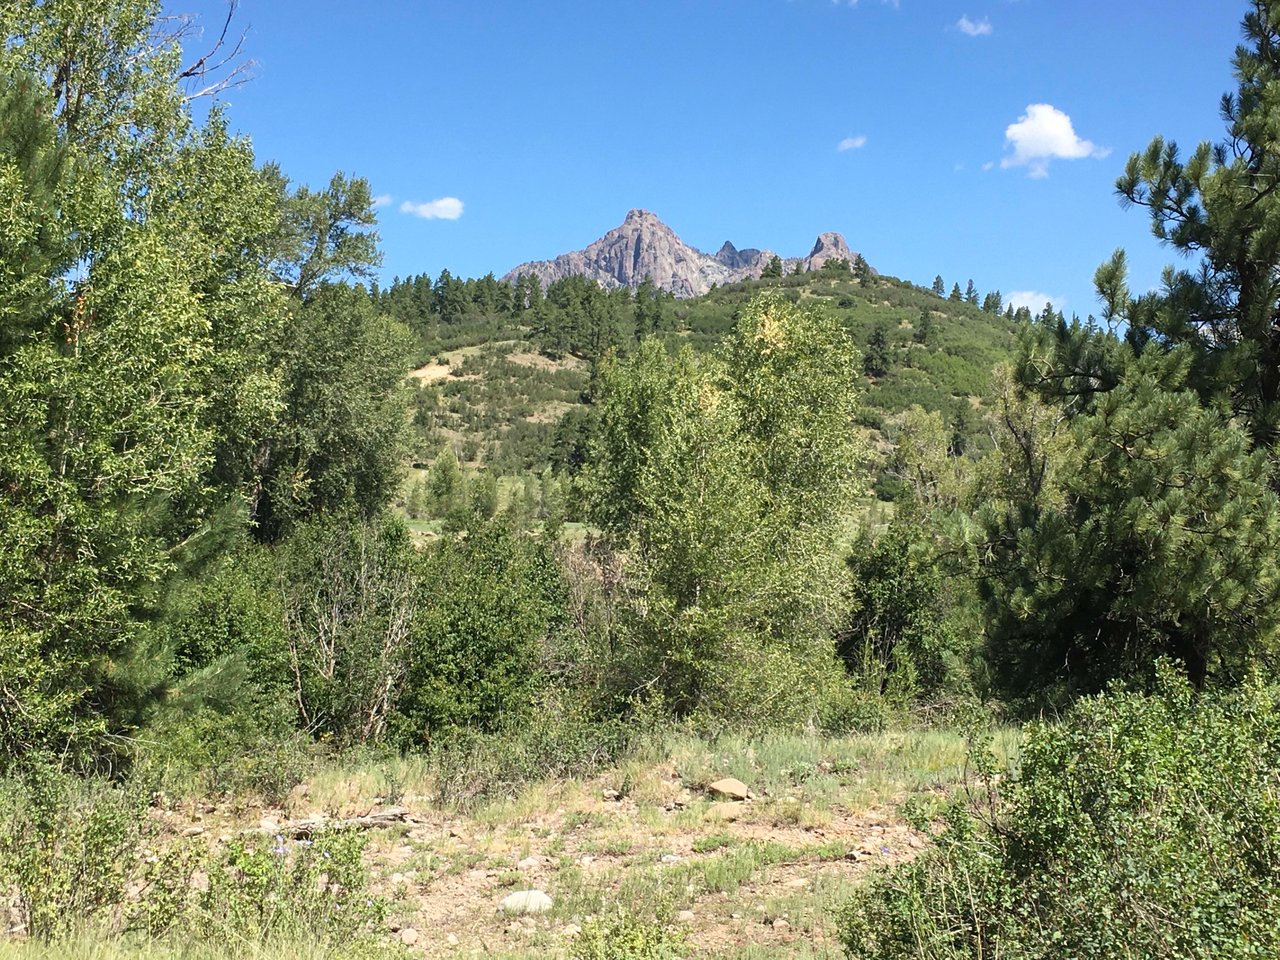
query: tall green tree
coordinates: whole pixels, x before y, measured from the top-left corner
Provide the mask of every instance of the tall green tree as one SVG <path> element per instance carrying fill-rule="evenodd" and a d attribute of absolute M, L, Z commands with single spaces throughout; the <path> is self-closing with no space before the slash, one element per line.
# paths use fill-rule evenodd
<path fill-rule="evenodd" d="M 215 444 L 202 391 L 203 368 L 213 354 L 208 319 L 190 284 L 187 263 L 155 223 L 132 219 L 120 199 L 115 174 L 60 134 L 31 74 L 0 72 L 0 142 L 14 147 L 0 155 L 0 208 L 0 276 L 5 277 L 3 349 L 0 360 L 0 590 L 0 765 L 38 748 L 60 748 L 81 757 L 99 747 L 112 721 L 103 705 L 126 679 L 121 671 L 136 638 L 138 604 L 170 568 L 170 550 L 191 526 L 164 514 L 166 503 L 199 503 L 202 477 L 212 461 Z"/>
<path fill-rule="evenodd" d="M 1272 448 L 1280 436 L 1280 191 L 1280 124 L 1280 4 L 1272 0 L 1252 0 L 1243 21 L 1244 40 L 1232 59 L 1237 88 L 1223 97 L 1221 110 L 1228 129 L 1222 141 L 1201 143 L 1185 161 L 1174 143 L 1157 136 L 1144 152 L 1131 156 L 1116 186 L 1125 203 L 1147 208 L 1154 236 L 1194 262 L 1189 269 L 1166 268 L 1161 290 L 1135 296 L 1127 289 L 1125 256 L 1120 250 L 1098 271 L 1097 283 L 1105 305 L 1105 319 L 1124 322 L 1129 340 L 1137 349 L 1163 349 L 1183 343 L 1193 352 L 1190 383 L 1205 399 L 1224 394 L 1256 443 Z"/>
<path fill-rule="evenodd" d="M 1115 677 L 1146 675 L 1158 656 L 1178 659 L 1195 685 L 1235 683 L 1257 665 L 1275 663 L 1280 622 L 1280 567 L 1271 545 L 1280 533 L 1280 517 L 1267 456 L 1250 448 L 1247 434 L 1220 409 L 1203 405 L 1187 383 L 1194 356 L 1182 347 L 1167 354 L 1152 352 L 1128 361 L 1113 388 L 1089 394 L 1056 377 L 1045 377 L 1042 392 L 1011 384 L 1001 404 L 995 438 L 998 449 L 985 469 L 985 502 L 977 514 L 976 560 L 988 624 L 989 652 L 996 676 L 1010 696 L 1052 701 L 1098 690 Z M 1123 356 L 1124 346 L 1107 334 L 1076 328 L 1078 356 L 1107 351 Z M 1063 369 L 1061 357 L 1037 357 L 1033 347 L 1022 378 L 1036 384 L 1026 368 Z"/>
<path fill-rule="evenodd" d="M 850 429 L 856 397 L 856 351 L 839 325 L 826 316 L 800 310 L 778 297 L 761 297 L 749 304 L 718 357 L 699 361 L 687 348 L 672 360 L 657 341 L 647 339 L 625 363 L 604 363 L 600 376 L 599 424 L 582 480 L 591 519 L 607 531 L 615 545 L 633 555 L 634 593 L 626 642 L 619 658 L 623 687 L 655 694 L 680 714 L 699 712 L 753 723 L 771 712 L 776 719 L 799 720 L 810 710 L 816 678 L 834 663 L 830 638 L 839 610 L 839 562 L 833 543 L 854 489 L 857 447 Z"/>
<path fill-rule="evenodd" d="M 891 358 L 888 340 L 887 329 L 883 323 L 878 323 L 873 329 L 868 338 L 866 351 L 863 357 L 863 369 L 867 376 L 874 378 L 883 377 L 889 370 Z"/>
<path fill-rule="evenodd" d="M 912 335 L 914 342 L 922 344 L 927 344 L 933 325 L 932 311 L 926 308 L 922 308 L 913 329 Z"/>
<path fill-rule="evenodd" d="M 275 266 L 277 274 L 298 300 L 306 301 L 322 283 L 348 278 L 367 279 L 381 262 L 377 233 L 372 228 L 376 222 L 369 185 L 366 179 L 335 173 L 326 189 L 317 192 L 304 185 L 288 190 L 288 179 L 272 164 L 265 172 L 277 185 L 280 215 Z"/>
<path fill-rule="evenodd" d="M 302 519 L 319 513 L 351 511 L 369 518 L 387 506 L 398 486 L 407 434 L 408 395 L 402 384 L 408 369 L 409 335 L 403 326 L 378 314 L 363 289 L 326 283 L 292 312 L 280 356 L 283 410 L 273 430 L 252 507 L 259 537 L 274 542 Z"/>

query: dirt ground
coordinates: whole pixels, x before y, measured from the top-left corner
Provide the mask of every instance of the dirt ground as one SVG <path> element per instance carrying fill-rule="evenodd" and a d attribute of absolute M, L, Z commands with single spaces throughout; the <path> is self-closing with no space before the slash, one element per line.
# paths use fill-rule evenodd
<path fill-rule="evenodd" d="M 415 956 L 560 957 L 587 922 L 621 910 L 662 925 L 686 944 L 685 956 L 839 957 L 832 914 L 870 870 L 914 857 L 926 844 L 901 821 L 892 802 L 861 809 L 829 794 L 814 802 L 795 789 L 735 802 L 681 778 L 673 765 L 659 765 L 620 785 L 617 773 L 587 781 L 538 785 L 521 796 L 465 814 L 437 809 L 427 796 L 408 794 L 389 799 L 322 785 L 298 787 L 280 809 L 227 808 L 205 803 L 161 813 L 167 833 L 219 840 L 246 829 L 274 832 L 313 819 L 336 820 L 388 813 L 395 823 L 370 830 L 366 859 L 375 893 L 389 900 L 388 944 Z M 551 909 L 536 915 L 508 916 L 499 908 L 509 893 L 539 890 L 551 897 Z"/>

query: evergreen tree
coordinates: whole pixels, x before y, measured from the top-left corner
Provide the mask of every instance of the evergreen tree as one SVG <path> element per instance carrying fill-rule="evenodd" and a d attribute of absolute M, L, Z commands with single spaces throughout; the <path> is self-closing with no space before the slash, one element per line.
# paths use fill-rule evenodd
<path fill-rule="evenodd" d="M 933 293 L 940 298 L 946 294 L 944 280 L 940 275 L 936 275 L 931 288 Z"/>
<path fill-rule="evenodd" d="M 966 289 L 964 295 L 964 301 L 969 304 L 973 305 L 977 305 L 979 301 L 979 296 L 975 284 L 971 278 L 967 283 Z"/>
<path fill-rule="evenodd" d="M 871 270 L 867 262 L 860 252 L 855 257 L 853 265 L 853 274 L 862 286 L 871 280 Z"/>
<path fill-rule="evenodd" d="M 883 377 L 888 371 L 890 364 L 890 352 L 886 326 L 882 323 L 877 323 L 869 336 L 865 353 L 863 357 L 863 368 L 866 375 L 873 378 Z"/>
<path fill-rule="evenodd" d="M 993 314 L 1000 314 L 1003 309 L 1003 302 L 1000 290 L 988 292 L 983 299 L 982 308 L 985 312 Z"/>
<path fill-rule="evenodd" d="M 952 302 L 963 302 L 963 296 L 957 282 L 953 286 L 948 298 Z"/>
<path fill-rule="evenodd" d="M 1215 144 L 1201 143 L 1187 160 L 1181 160 L 1176 145 L 1157 136 L 1143 153 L 1132 155 L 1116 188 L 1127 203 L 1148 208 L 1154 235 L 1181 253 L 1199 258 L 1196 267 L 1187 270 L 1166 268 L 1162 290 L 1133 297 L 1126 285 L 1126 260 L 1121 250 L 1098 271 L 1096 282 L 1105 305 L 1104 320 L 1126 323 L 1128 339 L 1135 349 L 1165 349 L 1172 344 L 1186 344 L 1194 358 L 1190 383 L 1206 400 L 1225 392 L 1234 410 L 1247 422 L 1253 441 L 1271 448 L 1280 438 L 1280 340 L 1275 333 L 1275 318 L 1280 311 L 1280 195 L 1274 188 L 1280 180 L 1280 139 L 1274 120 L 1280 105 L 1280 5 L 1276 0 L 1252 0 L 1243 21 L 1245 43 L 1238 47 L 1232 62 L 1238 89 L 1222 99 L 1222 113 L 1227 125 L 1226 138 Z"/>
<path fill-rule="evenodd" d="M 783 267 L 780 256 L 774 255 L 761 273 L 761 280 L 777 279 L 782 277 Z"/>
<path fill-rule="evenodd" d="M 912 337 L 915 342 L 921 344 L 927 344 L 929 336 L 931 332 L 933 323 L 932 311 L 926 308 L 922 308 L 919 316 L 914 326 Z"/>
<path fill-rule="evenodd" d="M 467 294 L 466 286 L 463 281 L 453 277 L 446 268 L 440 274 L 434 287 L 434 312 L 439 316 L 442 323 L 449 324 L 456 324 L 467 314 L 470 299 Z"/>
<path fill-rule="evenodd" d="M 1112 678 L 1144 674 L 1160 655 L 1181 661 L 1194 685 L 1235 683 L 1257 663 L 1275 658 L 1280 620 L 1280 570 L 1271 546 L 1280 529 L 1270 465 L 1262 451 L 1250 452 L 1247 435 L 1217 409 L 1202 406 L 1186 384 L 1194 358 L 1187 348 L 1126 358 L 1127 347 L 1109 334 L 1058 323 L 1053 328 L 1034 328 L 1018 372 L 1023 385 L 1007 387 L 997 423 L 997 451 L 984 484 L 986 500 L 977 516 L 983 535 L 975 553 L 988 623 L 989 656 L 1006 693 L 1052 701 L 1100 689 Z"/>
<path fill-rule="evenodd" d="M 637 339 L 658 334 L 664 328 L 664 315 L 662 293 L 656 286 L 650 276 L 646 275 L 635 293 L 634 322 Z"/>

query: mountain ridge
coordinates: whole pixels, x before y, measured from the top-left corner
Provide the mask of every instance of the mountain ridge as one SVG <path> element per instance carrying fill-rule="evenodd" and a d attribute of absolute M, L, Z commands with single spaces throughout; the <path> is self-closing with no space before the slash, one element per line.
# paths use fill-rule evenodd
<path fill-rule="evenodd" d="M 718 285 L 759 278 L 776 254 L 771 249 L 738 248 L 727 239 L 716 254 L 708 254 L 686 243 L 653 212 L 637 208 L 629 211 L 623 222 L 583 249 L 564 253 L 552 259 L 522 263 L 503 276 L 504 282 L 513 283 L 522 276 L 536 276 L 544 288 L 557 280 L 576 275 L 589 277 L 608 289 L 623 287 L 638 288 L 647 275 L 657 287 L 683 300 L 702 295 Z M 820 234 L 807 257 L 781 258 L 784 273 L 819 270 L 828 261 L 842 259 L 852 264 L 857 254 L 850 250 L 843 236 L 835 231 Z"/>

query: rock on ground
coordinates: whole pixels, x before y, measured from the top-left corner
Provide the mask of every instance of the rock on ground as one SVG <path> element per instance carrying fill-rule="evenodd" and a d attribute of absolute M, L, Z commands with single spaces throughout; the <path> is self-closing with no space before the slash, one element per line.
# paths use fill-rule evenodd
<path fill-rule="evenodd" d="M 500 907 L 501 912 L 508 915 L 540 914 L 549 911 L 553 905 L 553 901 L 545 892 L 538 890 L 515 891 L 502 900 Z"/>
<path fill-rule="evenodd" d="M 740 780 L 733 778 L 725 778 L 710 784 L 708 789 L 712 794 L 734 800 L 747 800 L 751 795 L 749 788 Z"/>

